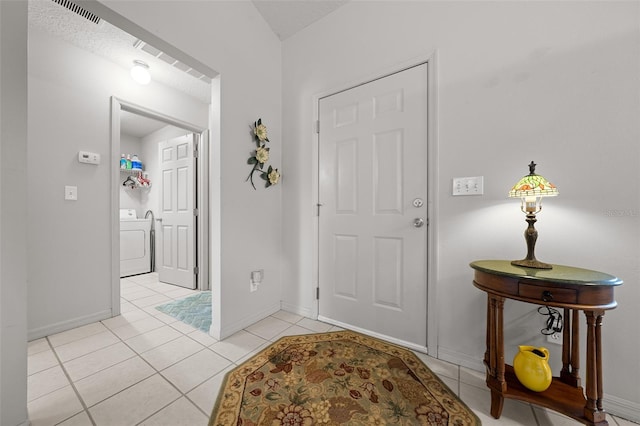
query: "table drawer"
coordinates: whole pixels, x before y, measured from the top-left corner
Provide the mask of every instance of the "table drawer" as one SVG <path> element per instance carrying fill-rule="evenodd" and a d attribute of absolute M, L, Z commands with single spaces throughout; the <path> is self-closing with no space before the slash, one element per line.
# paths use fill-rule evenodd
<path fill-rule="evenodd" d="M 573 289 L 550 287 L 533 284 L 519 283 L 519 296 L 544 302 L 569 303 L 577 303 L 577 291 Z"/>

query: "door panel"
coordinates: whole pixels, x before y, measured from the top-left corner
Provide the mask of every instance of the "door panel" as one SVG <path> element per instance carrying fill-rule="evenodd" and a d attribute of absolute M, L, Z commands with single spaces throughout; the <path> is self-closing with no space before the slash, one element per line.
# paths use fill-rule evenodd
<path fill-rule="evenodd" d="M 374 153 L 373 166 L 374 186 L 373 190 L 375 210 L 375 214 L 402 214 L 402 205 L 403 183 L 402 179 L 403 157 L 403 141 L 402 132 L 399 128 L 394 130 L 374 135 L 374 144 L 373 142 Z"/>
<path fill-rule="evenodd" d="M 398 238 L 390 238 L 376 237 L 374 240 L 374 258 L 373 302 L 377 307 L 395 309 L 401 309 L 403 305 L 402 300 L 402 281 L 403 241 Z"/>
<path fill-rule="evenodd" d="M 193 149 L 195 135 L 190 134 L 163 142 L 159 144 L 161 164 L 162 185 L 161 196 L 161 217 L 162 221 L 161 232 L 157 237 L 161 241 L 159 254 L 158 271 L 160 281 L 189 288 L 195 288 L 196 283 L 194 271 L 195 238 L 194 193 L 194 164 Z"/>
<path fill-rule="evenodd" d="M 426 220 L 427 207 L 425 203 L 418 207 L 413 206 L 414 198 L 427 199 L 427 68 L 424 64 L 339 93 L 320 100 L 319 191 L 321 207 L 319 222 L 319 284 L 320 288 L 319 311 L 321 317 L 426 348 L 427 294 L 427 226 L 414 227 L 415 218 Z"/>

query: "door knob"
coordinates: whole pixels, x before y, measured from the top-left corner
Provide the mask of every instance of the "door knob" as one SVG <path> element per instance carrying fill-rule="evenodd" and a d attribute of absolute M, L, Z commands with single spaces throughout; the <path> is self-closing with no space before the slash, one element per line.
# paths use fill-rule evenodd
<path fill-rule="evenodd" d="M 424 224 L 424 219 L 420 218 L 415 218 L 413 222 L 414 227 L 418 228 L 423 226 Z"/>

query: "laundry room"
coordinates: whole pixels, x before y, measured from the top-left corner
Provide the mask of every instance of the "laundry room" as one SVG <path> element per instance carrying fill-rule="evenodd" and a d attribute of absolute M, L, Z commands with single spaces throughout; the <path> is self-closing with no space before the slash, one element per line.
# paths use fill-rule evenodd
<path fill-rule="evenodd" d="M 156 226 L 160 227 L 162 219 L 160 201 L 162 196 L 163 182 L 159 159 L 159 145 L 175 138 L 188 138 L 191 133 L 163 122 L 128 112 L 121 111 L 121 124 L 120 143 L 122 152 L 119 167 L 121 185 L 119 191 L 120 207 L 119 211 L 120 227 L 120 277 L 155 272 L 157 263 L 157 249 Z M 167 188 L 169 196 L 172 188 Z"/>

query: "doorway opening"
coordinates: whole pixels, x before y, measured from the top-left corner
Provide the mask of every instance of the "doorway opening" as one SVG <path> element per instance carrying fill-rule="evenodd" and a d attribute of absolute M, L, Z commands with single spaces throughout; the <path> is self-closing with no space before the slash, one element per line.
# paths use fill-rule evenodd
<path fill-rule="evenodd" d="M 81 306 L 83 315 L 86 309 L 97 310 L 89 317 L 81 317 L 72 324 L 82 325 L 90 318 L 101 318 L 120 315 L 120 302 L 119 191 L 126 177 L 119 171 L 118 161 L 123 151 L 120 145 L 120 112 L 127 111 L 147 117 L 160 119 L 199 135 L 202 140 L 196 182 L 205 182 L 196 189 L 199 203 L 203 205 L 197 223 L 197 243 L 198 289 L 206 289 L 209 284 L 209 261 L 217 267 L 219 259 L 209 259 L 208 254 L 218 249 L 220 219 L 217 214 L 209 218 L 209 185 L 212 192 L 210 198 L 215 210 L 219 202 L 219 180 L 214 175 L 211 183 L 202 174 L 208 173 L 209 161 L 219 156 L 219 91 L 220 81 L 218 72 L 99 2 L 89 1 L 82 4 L 83 8 L 101 18 L 100 26 L 86 19 L 84 15 L 68 9 L 55 2 L 29 2 L 29 31 L 38 34 L 44 40 L 55 42 L 57 58 L 67 57 L 66 43 L 85 50 L 92 55 L 73 50 L 75 66 L 82 60 L 82 67 L 100 72 L 92 73 L 90 80 L 77 79 L 81 91 L 72 90 L 74 94 L 83 93 L 74 105 L 84 108 L 81 114 L 67 114 L 72 119 L 86 115 L 97 125 L 90 129 L 98 133 L 81 139 L 91 139 L 91 144 L 103 157 L 103 164 L 92 177 L 93 181 L 109 187 L 93 194 L 95 199 L 100 194 L 102 204 L 85 208 L 108 218 L 107 236 L 110 240 L 99 256 L 93 256 L 101 268 L 107 268 L 92 284 L 99 292 L 92 307 Z M 139 87 L 131 82 L 129 72 L 133 59 L 142 59 L 151 67 L 153 79 L 150 86 Z M 110 117 L 104 101 L 116 92 L 141 105 L 151 106 L 170 115 L 198 124 L 194 126 L 127 102 L 116 100 Z M 207 128 L 214 129 L 212 149 L 217 155 L 208 157 L 209 142 Z M 213 226 L 214 238 L 209 252 L 209 220 Z M 111 134 L 103 124 L 110 118 L 113 124 Z M 54 73 L 73 78 L 75 73 Z M 214 287 L 218 287 L 219 277 L 214 275 Z M 137 218 L 144 217 L 145 210 L 137 213 Z M 47 52 L 54 52 L 53 47 L 47 44 Z M 174 58 L 177 62 L 169 63 L 166 58 Z M 221 298 L 215 298 L 213 304 L 218 305 Z M 176 98 L 171 95 L 170 90 L 175 90 Z M 197 102 L 191 103 L 190 96 Z M 181 93 L 185 95 L 184 104 Z M 151 47 L 158 51 L 154 54 Z M 84 147 L 84 141 L 78 145 Z"/>
<path fill-rule="evenodd" d="M 114 231 L 112 249 L 112 311 L 114 316 L 121 313 L 121 295 L 128 290 L 121 289 L 121 278 L 126 276 L 146 284 L 156 283 L 175 295 L 187 295 L 188 291 L 179 290 L 209 290 L 209 212 L 208 157 L 209 145 L 208 130 L 113 97 L 112 102 L 112 135 L 111 146 L 112 158 L 124 159 L 123 169 L 120 164 L 112 164 L 112 221 Z M 132 168 L 128 165 L 134 154 L 143 166 Z M 166 286 L 176 286 L 174 291 Z"/>

